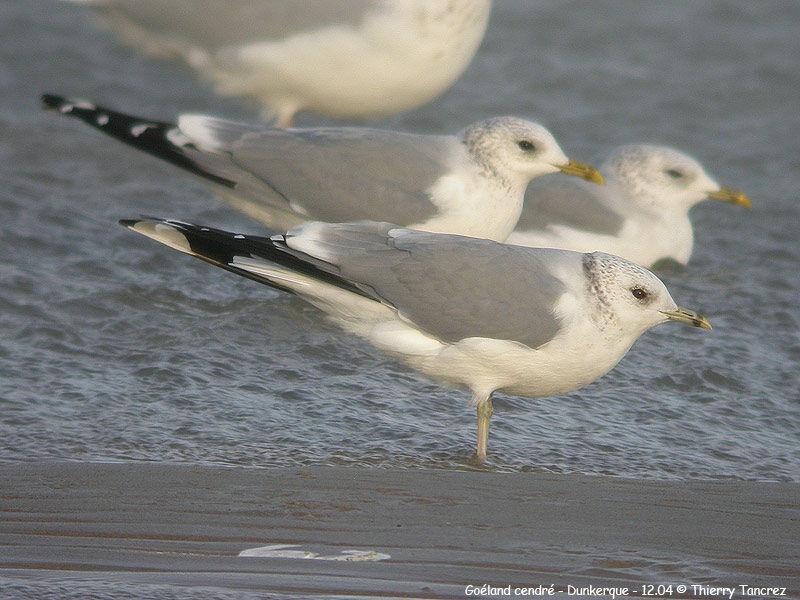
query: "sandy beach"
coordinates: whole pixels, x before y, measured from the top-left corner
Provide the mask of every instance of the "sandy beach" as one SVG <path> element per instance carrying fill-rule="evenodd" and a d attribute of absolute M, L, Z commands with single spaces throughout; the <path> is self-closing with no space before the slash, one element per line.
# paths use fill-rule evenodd
<path fill-rule="evenodd" d="M 542 597 L 519 589 L 554 586 L 556 597 L 582 597 L 575 590 L 595 585 L 585 597 L 612 597 L 594 594 L 601 587 L 628 588 L 627 597 L 724 597 L 719 594 L 692 593 L 692 586 L 735 586 L 737 597 L 748 597 L 739 586 L 787 588 L 785 597 L 795 597 L 800 583 L 800 486 L 794 484 L 723 481 L 656 482 L 573 475 L 452 471 L 400 471 L 320 467 L 301 469 L 230 468 L 142 462 L 117 463 L 17 462 L 0 465 L 0 582 L 21 593 L 61 589 L 68 598 L 71 587 L 101 594 L 108 584 L 134 598 L 152 597 L 162 587 L 194 597 L 295 597 L 453 598 L 458 597 L 502 597 L 507 585 L 517 597 Z M 240 552 L 263 554 L 268 546 L 272 556 L 238 556 Z M 483 585 L 495 587 L 494 594 L 479 594 Z M 655 587 L 672 584 L 671 594 Z"/>

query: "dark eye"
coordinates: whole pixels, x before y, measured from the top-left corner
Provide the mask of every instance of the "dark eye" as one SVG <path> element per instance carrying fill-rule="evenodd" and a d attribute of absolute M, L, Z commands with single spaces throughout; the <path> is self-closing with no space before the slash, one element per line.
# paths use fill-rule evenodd
<path fill-rule="evenodd" d="M 522 140 L 518 142 L 518 147 L 522 150 L 528 152 L 535 150 L 536 148 L 534 144 L 528 140 Z"/>
<path fill-rule="evenodd" d="M 672 178 L 675 179 L 679 179 L 683 177 L 684 177 L 684 175 L 681 171 L 674 169 L 669 169 L 665 172 Z"/>
<path fill-rule="evenodd" d="M 647 299 L 649 295 L 647 291 L 640 287 L 635 287 L 631 289 L 632 295 L 638 300 L 642 300 Z"/>

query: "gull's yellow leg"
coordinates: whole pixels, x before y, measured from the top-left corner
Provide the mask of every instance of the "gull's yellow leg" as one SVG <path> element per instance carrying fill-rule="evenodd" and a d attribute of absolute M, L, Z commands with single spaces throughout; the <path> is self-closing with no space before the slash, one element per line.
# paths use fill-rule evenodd
<path fill-rule="evenodd" d="M 478 427 L 478 433 L 476 453 L 475 457 L 477 462 L 481 464 L 486 463 L 488 440 L 490 420 L 493 414 L 493 408 L 491 394 L 488 397 L 479 401 L 477 405 Z"/>

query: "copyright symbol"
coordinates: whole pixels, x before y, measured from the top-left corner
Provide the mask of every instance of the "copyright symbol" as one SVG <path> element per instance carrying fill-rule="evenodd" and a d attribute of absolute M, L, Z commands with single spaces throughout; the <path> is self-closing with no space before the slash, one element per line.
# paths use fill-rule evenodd
<path fill-rule="evenodd" d="M 676 587 L 678 593 L 682 593 L 686 592 L 687 588 L 685 585 L 678 585 L 677 588 Z"/>

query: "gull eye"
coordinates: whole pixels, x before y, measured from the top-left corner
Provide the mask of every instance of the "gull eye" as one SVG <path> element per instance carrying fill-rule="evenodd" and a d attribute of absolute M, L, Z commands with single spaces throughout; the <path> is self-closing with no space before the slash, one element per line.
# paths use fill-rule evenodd
<path fill-rule="evenodd" d="M 631 289 L 632 295 L 638 300 L 643 300 L 647 299 L 649 295 L 647 291 L 642 288 L 637 286 Z"/>
<path fill-rule="evenodd" d="M 679 179 L 684 177 L 684 173 L 676 169 L 669 169 L 665 171 L 671 178 L 675 179 Z"/>
<path fill-rule="evenodd" d="M 528 140 L 522 140 L 517 142 L 518 147 L 522 150 L 526 152 L 530 152 L 535 150 L 536 146 L 532 142 Z"/>

